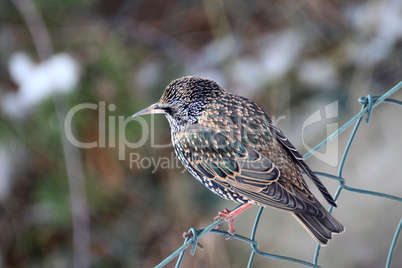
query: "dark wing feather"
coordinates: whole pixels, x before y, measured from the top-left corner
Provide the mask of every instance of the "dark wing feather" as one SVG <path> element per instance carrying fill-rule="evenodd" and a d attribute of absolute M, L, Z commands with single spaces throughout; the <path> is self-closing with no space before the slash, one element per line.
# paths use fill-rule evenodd
<path fill-rule="evenodd" d="M 278 180 L 280 176 L 280 171 L 267 157 L 237 141 L 232 142 L 223 135 L 204 128 L 195 132 L 185 132 L 180 134 L 177 140 L 184 153 L 183 156 L 192 170 L 196 173 L 202 176 L 206 180 L 205 184 L 214 183 L 233 192 L 259 204 L 274 207 L 279 209 L 319 216 L 323 215 L 313 202 L 294 192 L 285 188 Z"/>
<path fill-rule="evenodd" d="M 285 146 L 297 162 L 299 165 L 306 173 L 314 183 L 328 202 L 330 204 L 335 207 L 337 207 L 336 203 L 335 202 L 330 194 L 326 188 L 315 174 L 309 167 L 305 162 L 304 159 L 293 145 L 285 136 L 283 132 L 273 124 L 269 124 L 272 131 L 281 144 Z"/>

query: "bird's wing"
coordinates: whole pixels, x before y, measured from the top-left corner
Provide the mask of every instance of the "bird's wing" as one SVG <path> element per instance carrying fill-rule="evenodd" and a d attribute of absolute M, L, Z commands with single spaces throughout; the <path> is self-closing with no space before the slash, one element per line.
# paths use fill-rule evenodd
<path fill-rule="evenodd" d="M 328 202 L 330 204 L 335 207 L 337 206 L 335 202 L 330 194 L 326 188 L 315 174 L 309 167 L 305 162 L 304 159 L 293 145 L 285 136 L 283 132 L 273 124 L 268 125 L 272 131 L 277 139 L 291 154 L 297 162 L 299 165 L 306 173 L 311 179 L 320 191 L 324 197 Z"/>
<path fill-rule="evenodd" d="M 284 210 L 309 213 L 320 217 L 322 213 L 315 205 L 313 200 L 309 200 L 301 193 L 297 191 L 287 190 L 278 180 L 280 176 L 280 171 L 267 157 L 237 141 L 231 141 L 224 135 L 205 128 L 194 132 L 188 132 L 180 135 L 177 140 L 184 157 L 195 172 L 209 182 L 217 184 L 222 189 L 227 189 L 259 204 L 273 207 Z"/>

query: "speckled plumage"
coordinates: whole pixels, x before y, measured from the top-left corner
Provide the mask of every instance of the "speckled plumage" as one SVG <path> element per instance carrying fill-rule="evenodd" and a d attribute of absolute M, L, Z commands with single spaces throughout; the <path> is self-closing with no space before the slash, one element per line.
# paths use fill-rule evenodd
<path fill-rule="evenodd" d="M 344 229 L 343 225 L 330 215 L 313 195 L 309 189 L 301 174 L 302 169 L 310 177 L 326 199 L 332 206 L 336 205 L 328 191 L 306 164 L 302 157 L 291 143 L 285 137 L 281 130 L 276 127 L 271 119 L 260 107 L 250 100 L 230 93 L 211 80 L 196 76 L 190 76 L 175 80 L 169 84 L 158 103 L 136 114 L 159 113 L 165 114 L 171 127 L 172 142 L 175 151 L 181 161 L 193 176 L 210 190 L 224 198 L 244 204 L 250 203 L 268 207 L 272 207 L 290 212 L 310 233 L 317 242 L 325 246 L 332 237 L 332 233 L 342 233 Z"/>

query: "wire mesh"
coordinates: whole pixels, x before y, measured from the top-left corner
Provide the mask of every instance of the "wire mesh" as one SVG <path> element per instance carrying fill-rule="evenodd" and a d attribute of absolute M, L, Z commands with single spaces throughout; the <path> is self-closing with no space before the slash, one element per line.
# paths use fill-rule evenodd
<path fill-rule="evenodd" d="M 334 197 L 335 202 L 339 199 L 340 195 L 343 190 L 362 194 L 386 198 L 402 203 L 402 198 L 384 193 L 367 190 L 359 188 L 354 188 L 346 185 L 346 181 L 342 176 L 343 169 L 351 146 L 365 114 L 367 114 L 365 122 L 369 123 L 373 110 L 377 106 L 382 103 L 388 103 L 402 106 L 402 102 L 389 98 L 392 94 L 402 88 L 402 81 L 381 96 L 377 97 L 369 95 L 360 98 L 359 101 L 362 106 L 361 111 L 352 118 L 344 125 L 306 154 L 304 157 L 306 159 L 339 135 L 352 125 L 355 124 L 354 128 L 350 136 L 342 156 L 337 175 L 320 172 L 315 172 L 318 176 L 336 180 L 340 183 Z M 227 237 L 232 237 L 226 232 L 214 229 L 223 222 L 223 220 L 218 220 L 205 228 L 197 230 L 191 228 L 185 238 L 184 244 L 155 267 L 161 268 L 165 266 L 179 256 L 175 267 L 180 267 L 187 248 L 191 247 L 190 254 L 194 255 L 197 245 L 199 246 L 198 240 L 205 235 L 211 233 Z M 250 244 L 252 250 L 247 267 L 252 267 L 255 255 L 259 255 L 268 258 L 292 262 L 311 267 L 318 267 L 318 260 L 321 247 L 318 243 L 314 255 L 313 262 L 309 262 L 302 260 L 285 256 L 272 254 L 259 250 L 259 244 L 255 241 L 255 237 L 261 214 L 264 208 L 261 206 L 258 212 L 249 238 L 235 234 L 233 238 L 246 243 Z M 402 228 L 402 217 L 395 231 L 394 236 L 389 249 L 385 268 L 391 267 L 390 266 L 396 243 Z M 328 211 L 331 213 L 333 209 L 332 205 Z"/>

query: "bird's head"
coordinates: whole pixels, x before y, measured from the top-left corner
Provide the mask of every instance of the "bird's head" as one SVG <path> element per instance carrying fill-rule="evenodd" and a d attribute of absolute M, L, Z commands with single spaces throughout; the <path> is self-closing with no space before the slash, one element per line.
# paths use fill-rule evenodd
<path fill-rule="evenodd" d="M 198 76 L 186 76 L 172 81 L 166 88 L 163 94 L 158 102 L 134 114 L 133 117 L 136 116 L 148 114 L 165 114 L 172 128 L 179 128 L 188 124 L 193 124 L 197 122 L 197 117 L 201 115 L 207 104 L 225 91 L 214 81 Z"/>

